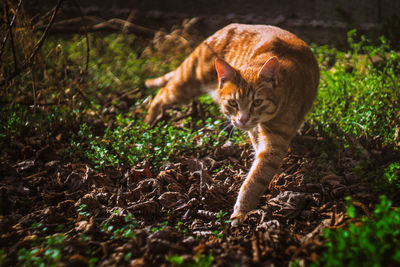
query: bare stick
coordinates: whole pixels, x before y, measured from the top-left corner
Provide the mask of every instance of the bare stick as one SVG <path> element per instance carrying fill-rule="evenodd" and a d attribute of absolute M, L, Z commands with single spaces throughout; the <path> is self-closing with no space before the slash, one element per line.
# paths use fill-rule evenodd
<path fill-rule="evenodd" d="M 9 8 L 7 0 L 5 5 L 6 11 L 6 15 L 7 23 L 9 28 L 9 32 L 11 44 L 12 52 L 13 52 L 14 66 L 14 71 L 17 72 L 18 70 L 17 60 L 16 56 L 15 45 L 13 35 L 12 26 L 10 22 L 9 15 Z"/>
<path fill-rule="evenodd" d="M 84 77 L 88 72 L 89 62 L 90 49 L 89 42 L 88 32 L 83 13 L 77 1 L 75 0 L 73 0 L 73 1 L 79 12 L 83 25 L 85 33 L 86 39 L 86 65 L 84 73 L 82 75 L 79 83 L 81 83 L 83 81 Z"/>
<path fill-rule="evenodd" d="M 85 71 L 81 72 L 81 76 L 78 82 L 77 90 L 78 92 L 84 100 L 85 101 L 88 103 L 89 101 L 88 99 L 79 86 L 84 80 L 85 76 L 88 72 L 89 62 L 90 49 L 89 42 L 87 27 L 87 25 L 86 25 L 83 13 L 77 1 L 76 0 L 72 0 L 75 5 L 77 8 L 81 18 L 81 20 L 83 24 L 84 31 L 86 38 L 86 64 Z"/>
<path fill-rule="evenodd" d="M 15 13 L 9 24 L 8 29 L 8 31 L 4 37 L 2 43 L 0 51 L 0 62 L 1 64 L 1 60 L 4 47 L 8 39 L 8 37 L 9 35 L 16 18 L 17 13 L 21 5 L 23 0 L 20 0 L 15 11 Z M 8 21 L 8 13 L 6 13 L 7 19 Z"/>
<path fill-rule="evenodd" d="M 34 105 L 34 111 L 36 114 L 37 106 L 37 102 L 36 93 L 35 86 L 34 73 L 31 69 L 32 85 L 32 90 Z"/>

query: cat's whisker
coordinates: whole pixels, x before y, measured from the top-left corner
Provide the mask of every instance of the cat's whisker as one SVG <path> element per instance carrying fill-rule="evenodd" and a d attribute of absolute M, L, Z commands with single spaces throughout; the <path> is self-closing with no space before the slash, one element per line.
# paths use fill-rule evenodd
<path fill-rule="evenodd" d="M 233 127 L 233 124 L 229 135 L 229 139 L 233 137 L 233 134 L 236 129 L 237 128 Z"/>
<path fill-rule="evenodd" d="M 231 124 L 231 120 L 227 119 L 227 120 L 219 122 L 221 123 L 219 124 L 224 125 Z"/>
<path fill-rule="evenodd" d="M 221 131 L 224 131 L 230 127 L 235 127 L 230 123 L 232 122 L 228 121 L 227 124 Z"/>

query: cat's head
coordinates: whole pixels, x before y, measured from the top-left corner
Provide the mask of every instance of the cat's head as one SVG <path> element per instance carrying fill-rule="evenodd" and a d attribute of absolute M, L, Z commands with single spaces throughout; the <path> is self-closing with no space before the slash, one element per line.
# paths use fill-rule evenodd
<path fill-rule="evenodd" d="M 280 99 L 277 93 L 278 79 L 278 74 L 280 66 L 278 59 L 272 56 L 264 65 L 258 69 L 235 69 L 226 62 L 220 59 L 216 59 L 215 65 L 217 70 L 219 83 L 218 96 L 222 111 L 231 121 L 233 125 L 243 130 L 250 130 L 260 123 L 271 120 L 277 114 Z"/>

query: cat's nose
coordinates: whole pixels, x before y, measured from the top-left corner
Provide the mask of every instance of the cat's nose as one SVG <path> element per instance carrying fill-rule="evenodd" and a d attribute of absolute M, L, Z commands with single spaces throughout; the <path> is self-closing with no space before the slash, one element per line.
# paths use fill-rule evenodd
<path fill-rule="evenodd" d="M 239 115 L 238 120 L 242 125 L 244 125 L 248 122 L 249 118 L 249 116 L 244 114 L 240 114 L 242 115 Z"/>

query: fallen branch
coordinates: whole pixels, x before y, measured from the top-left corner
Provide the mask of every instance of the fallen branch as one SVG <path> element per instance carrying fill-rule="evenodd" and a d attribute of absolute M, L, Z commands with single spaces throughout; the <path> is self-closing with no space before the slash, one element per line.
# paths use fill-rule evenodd
<path fill-rule="evenodd" d="M 150 37 L 154 35 L 156 31 L 145 27 L 134 24 L 128 21 L 116 18 L 111 19 L 106 21 L 102 21 L 102 20 L 96 17 L 90 16 L 85 16 L 82 18 L 73 18 L 61 21 L 55 23 L 52 29 L 52 32 L 63 33 L 75 33 L 96 32 L 105 31 L 118 32 L 122 30 L 126 30 L 130 33 Z M 87 23 L 91 23 L 91 25 L 80 26 L 79 22 L 83 21 Z M 43 30 L 43 27 L 38 27 L 37 30 Z"/>
<path fill-rule="evenodd" d="M 105 21 L 95 16 L 79 16 L 81 17 L 76 17 L 55 22 L 53 25 L 53 30 L 58 27 L 70 27 L 74 25 L 81 25 L 81 23 L 85 23 L 86 26 L 91 25 L 97 24 Z M 36 29 L 41 30 L 45 29 L 44 28 L 44 26 L 40 26 Z"/>

